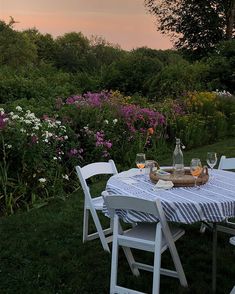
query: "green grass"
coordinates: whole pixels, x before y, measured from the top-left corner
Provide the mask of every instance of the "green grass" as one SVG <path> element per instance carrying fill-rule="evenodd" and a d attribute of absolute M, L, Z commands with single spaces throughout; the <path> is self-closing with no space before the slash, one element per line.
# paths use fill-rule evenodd
<path fill-rule="evenodd" d="M 90 293 L 105 294 L 109 293 L 110 263 L 110 255 L 103 251 L 99 241 L 97 240 L 82 244 L 83 195 L 81 189 L 63 201 L 59 200 L 54 200 L 44 207 L 27 212 L 20 212 L 13 216 L 0 218 L 0 293 Z M 181 258 L 189 285 L 188 291 L 179 286 L 178 280 L 161 276 L 161 293 L 211 293 L 211 264 L 212 234 L 208 229 L 204 235 L 199 233 L 200 223 L 189 226 L 184 226 L 187 234 L 176 243 Z M 235 283 L 235 248 L 229 244 L 229 234 L 218 233 L 218 264 L 217 285 L 218 293 L 229 293 Z M 141 277 L 137 278 L 132 276 L 125 259 L 121 251 L 120 258 L 119 283 L 149 293 L 151 292 L 152 274 L 142 272 Z M 235 139 L 229 139 L 212 145 L 184 152 L 186 166 L 192 157 L 200 157 L 205 163 L 206 151 L 214 151 L 229 156 L 235 156 Z M 164 265 L 172 267 L 172 263 L 168 252 L 164 253 L 162 259 Z M 104 182 L 94 184 L 92 192 L 97 193 L 104 188 Z M 171 163 L 171 155 L 157 160 L 163 165 Z M 151 261 L 151 255 L 137 253 L 139 257 Z M 106 222 L 105 217 L 101 217 Z"/>

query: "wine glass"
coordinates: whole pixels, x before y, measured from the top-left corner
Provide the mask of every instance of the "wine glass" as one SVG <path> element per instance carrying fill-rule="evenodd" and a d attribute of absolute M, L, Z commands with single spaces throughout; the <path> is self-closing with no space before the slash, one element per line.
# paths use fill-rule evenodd
<path fill-rule="evenodd" d="M 191 161 L 190 167 L 190 171 L 195 180 L 194 187 L 197 187 L 197 184 L 196 184 L 198 176 L 201 174 L 202 170 L 202 166 L 201 162 L 199 158 L 193 158 Z"/>
<path fill-rule="evenodd" d="M 211 177 L 212 179 L 213 169 L 217 162 L 217 153 L 213 152 L 208 152 L 207 155 L 207 163 L 211 170 Z"/>
<path fill-rule="evenodd" d="M 136 161 L 135 161 L 137 166 L 140 170 L 140 173 L 142 173 L 142 170 L 145 166 L 145 162 L 146 158 L 144 153 L 139 153 L 137 154 L 136 155 Z"/>

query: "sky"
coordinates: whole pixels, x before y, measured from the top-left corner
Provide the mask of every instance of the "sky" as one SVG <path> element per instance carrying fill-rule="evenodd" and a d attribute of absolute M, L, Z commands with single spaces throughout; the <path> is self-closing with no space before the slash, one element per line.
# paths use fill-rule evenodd
<path fill-rule="evenodd" d="M 156 49 L 165 49 L 172 48 L 172 44 L 168 38 L 157 31 L 154 17 L 148 14 L 144 5 L 144 0 L 0 0 L 0 19 L 8 22 L 11 16 L 18 22 L 15 26 L 15 29 L 20 30 L 36 27 L 42 33 L 49 33 L 56 37 L 72 31 L 81 32 L 88 38 L 93 35 L 102 36 L 106 40 L 114 44 L 119 44 L 123 49 L 128 50 L 139 47 L 145 46 Z"/>

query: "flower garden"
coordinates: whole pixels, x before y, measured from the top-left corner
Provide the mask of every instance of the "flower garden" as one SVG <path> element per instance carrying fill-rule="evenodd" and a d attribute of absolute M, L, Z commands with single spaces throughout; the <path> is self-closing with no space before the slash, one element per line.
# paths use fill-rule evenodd
<path fill-rule="evenodd" d="M 28 209 L 44 205 L 48 199 L 55 197 L 65 197 L 78 188 L 78 183 L 74 170 L 75 165 L 82 165 L 96 161 L 112 159 L 123 168 L 133 166 L 136 152 L 145 151 L 147 157 L 156 159 L 173 150 L 175 138 L 179 136 L 188 149 L 212 143 L 226 137 L 235 135 L 235 97 L 227 92 L 189 92 L 178 99 L 166 99 L 162 102 L 151 103 L 142 98 L 141 103 L 130 96 L 125 96 L 117 91 L 102 91 L 97 93 L 89 92 L 82 95 L 75 95 L 64 99 L 58 98 L 46 107 L 43 103 L 35 103 L 29 101 L 21 100 L 3 105 L 0 111 L 0 155 L 3 159 L 0 164 L 0 202 L 1 214 L 12 214 L 19 208 Z"/>

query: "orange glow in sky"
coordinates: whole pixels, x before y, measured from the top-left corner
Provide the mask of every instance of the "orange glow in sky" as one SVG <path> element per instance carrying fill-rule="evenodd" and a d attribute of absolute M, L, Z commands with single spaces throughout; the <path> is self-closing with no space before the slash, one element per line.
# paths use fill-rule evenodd
<path fill-rule="evenodd" d="M 144 0 L 36 0 L 0 0 L 0 19 L 8 22 L 11 16 L 20 23 L 15 24 L 15 29 L 21 30 L 35 27 L 42 33 L 50 33 L 55 37 L 71 31 L 82 32 L 85 36 L 90 37 L 94 35 L 102 36 L 108 41 L 115 44 L 119 44 L 123 49 L 130 50 L 137 47 L 145 46 L 157 49 L 164 49 L 173 48 L 169 38 L 160 34 L 156 29 L 154 17 L 148 14 L 144 6 Z"/>

